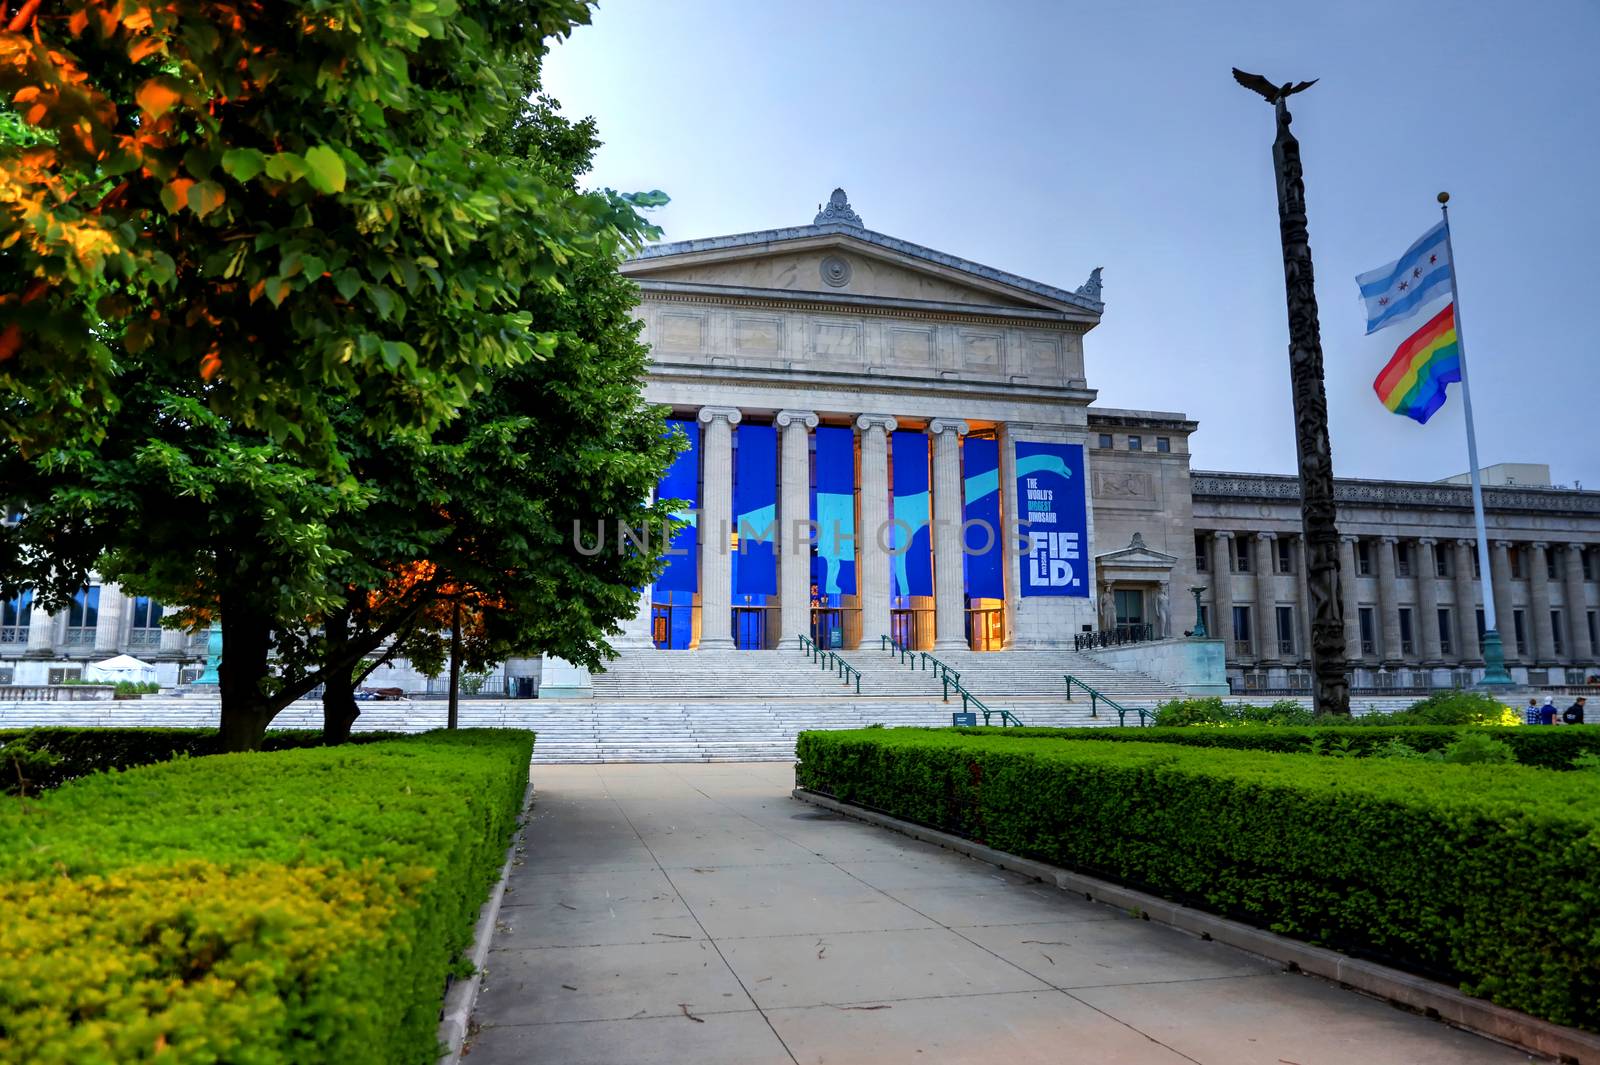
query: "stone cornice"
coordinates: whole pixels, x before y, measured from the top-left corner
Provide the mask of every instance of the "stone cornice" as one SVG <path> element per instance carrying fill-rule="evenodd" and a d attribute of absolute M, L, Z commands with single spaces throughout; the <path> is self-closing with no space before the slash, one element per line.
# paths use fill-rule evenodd
<path fill-rule="evenodd" d="M 652 361 L 647 382 L 685 382 L 726 387 L 777 387 L 791 392 L 820 388 L 868 389 L 881 392 L 1032 403 L 1038 402 L 1088 405 L 1097 395 L 1096 390 L 1027 384 L 992 378 L 913 377 L 880 373 L 837 371 L 792 367 L 787 360 L 771 366 L 734 365 Z"/>
<path fill-rule="evenodd" d="M 958 304 L 807 292 L 789 293 L 785 290 L 757 289 L 637 280 L 644 298 L 652 301 L 774 310 L 796 310 L 866 317 L 888 317 L 922 321 L 1034 328 L 1082 334 L 1094 324 L 1062 319 L 1053 312 Z"/>
<path fill-rule="evenodd" d="M 1088 425 L 1092 428 L 1103 428 L 1120 427 L 1169 430 L 1177 432 L 1194 433 L 1198 428 L 1198 421 L 1188 419 L 1180 415 L 1170 415 L 1159 412 L 1148 412 L 1142 413 L 1128 412 L 1108 413 L 1091 409 L 1088 413 Z"/>
<path fill-rule="evenodd" d="M 1470 486 L 1414 482 L 1342 479 L 1335 483 L 1335 501 L 1346 505 L 1393 506 L 1470 512 L 1472 508 Z M 1194 498 L 1233 499 L 1272 502 L 1299 502 L 1299 479 L 1290 475 L 1249 474 L 1195 470 L 1191 472 L 1191 493 Z M 1483 487 L 1485 510 L 1503 512 L 1528 512 L 1558 515 L 1600 515 L 1600 493 L 1549 488 Z"/>

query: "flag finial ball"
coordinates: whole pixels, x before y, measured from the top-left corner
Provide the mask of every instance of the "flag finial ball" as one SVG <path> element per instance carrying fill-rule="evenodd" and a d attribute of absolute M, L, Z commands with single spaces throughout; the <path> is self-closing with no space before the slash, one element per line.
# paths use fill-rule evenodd
<path fill-rule="evenodd" d="M 1450 193 L 1442 191 L 1437 195 L 1437 199 L 1440 204 L 1447 204 L 1450 198 Z"/>

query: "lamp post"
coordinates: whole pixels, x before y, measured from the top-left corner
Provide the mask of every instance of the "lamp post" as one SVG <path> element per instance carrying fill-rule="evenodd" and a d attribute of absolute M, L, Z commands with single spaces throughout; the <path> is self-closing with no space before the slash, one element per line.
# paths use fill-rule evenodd
<path fill-rule="evenodd" d="M 1289 359 L 1296 430 L 1303 530 L 1308 548 L 1307 585 L 1312 615 L 1312 664 L 1314 680 L 1314 711 L 1317 716 L 1349 715 L 1349 686 L 1337 550 L 1338 538 L 1319 320 L 1307 226 L 1304 183 L 1299 145 L 1289 129 L 1292 118 L 1286 106 L 1287 97 L 1310 87 L 1315 82 L 1287 83 L 1277 87 L 1261 76 L 1233 69 L 1234 79 L 1275 106 L 1276 130 L 1273 152 L 1277 186 L 1289 332 Z"/>
<path fill-rule="evenodd" d="M 1190 634 L 1193 638 L 1200 639 L 1209 638 L 1206 628 L 1202 611 L 1201 596 L 1206 590 L 1206 586 L 1194 586 L 1190 589 L 1195 601 L 1195 623 Z"/>

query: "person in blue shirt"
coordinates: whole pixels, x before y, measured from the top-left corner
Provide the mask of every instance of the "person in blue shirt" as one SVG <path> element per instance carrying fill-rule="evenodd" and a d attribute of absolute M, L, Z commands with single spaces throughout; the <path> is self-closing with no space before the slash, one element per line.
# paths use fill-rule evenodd
<path fill-rule="evenodd" d="M 1556 721 L 1557 710 L 1553 702 L 1553 696 L 1547 696 L 1545 703 L 1538 709 L 1538 723 L 1544 725 L 1554 725 Z"/>

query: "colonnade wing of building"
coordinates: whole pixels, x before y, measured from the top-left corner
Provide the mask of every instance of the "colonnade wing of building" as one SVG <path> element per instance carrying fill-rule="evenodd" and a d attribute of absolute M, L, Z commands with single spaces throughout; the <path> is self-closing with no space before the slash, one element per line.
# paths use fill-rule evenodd
<path fill-rule="evenodd" d="M 1083 337 L 1102 313 L 1098 270 L 1075 291 L 1056 288 L 871 231 L 837 190 L 810 225 L 654 246 L 623 267 L 640 286 L 639 314 L 653 354 L 645 398 L 672 409 L 672 425 L 689 446 L 659 485 L 659 496 L 679 500 L 693 527 L 677 534 L 667 569 L 645 594 L 624 643 L 674 649 L 764 648 L 807 633 L 825 646 L 877 645 L 884 635 L 916 648 L 1058 647 L 1096 620 L 1086 414 L 1094 395 L 1084 375 Z"/>

